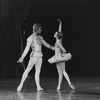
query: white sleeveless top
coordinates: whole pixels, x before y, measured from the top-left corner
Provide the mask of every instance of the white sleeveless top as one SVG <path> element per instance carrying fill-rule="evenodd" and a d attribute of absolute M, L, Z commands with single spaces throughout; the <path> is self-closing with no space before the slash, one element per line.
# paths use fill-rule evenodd
<path fill-rule="evenodd" d="M 31 35 L 28 39 L 29 40 L 31 40 L 31 45 L 32 51 L 30 55 L 30 57 L 42 57 L 43 55 L 41 50 L 42 46 L 41 41 L 42 37 L 40 36 L 35 36 Z"/>

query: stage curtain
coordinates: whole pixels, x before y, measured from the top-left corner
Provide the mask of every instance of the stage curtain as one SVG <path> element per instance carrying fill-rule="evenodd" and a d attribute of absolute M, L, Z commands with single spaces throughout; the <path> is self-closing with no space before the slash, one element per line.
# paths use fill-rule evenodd
<path fill-rule="evenodd" d="M 31 0 L 0 0 L 0 77 L 9 77 L 7 76 L 13 77 L 17 76 L 16 67 L 17 67 L 17 63 L 16 63 L 19 58 L 21 56 L 22 48 L 23 50 L 22 45 L 23 47 L 22 40 L 22 36 L 21 21 L 25 19 L 23 18 L 26 18 L 29 12 L 29 10 L 31 6 Z"/>

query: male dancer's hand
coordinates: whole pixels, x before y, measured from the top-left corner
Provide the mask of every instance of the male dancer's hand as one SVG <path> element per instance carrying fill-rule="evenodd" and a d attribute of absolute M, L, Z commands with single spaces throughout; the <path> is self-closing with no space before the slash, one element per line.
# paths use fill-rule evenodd
<path fill-rule="evenodd" d="M 50 47 L 51 50 L 55 50 L 55 47 L 51 46 Z"/>
<path fill-rule="evenodd" d="M 22 62 L 24 58 L 22 57 L 20 57 L 18 61 L 17 62 L 17 63 L 21 63 Z"/>

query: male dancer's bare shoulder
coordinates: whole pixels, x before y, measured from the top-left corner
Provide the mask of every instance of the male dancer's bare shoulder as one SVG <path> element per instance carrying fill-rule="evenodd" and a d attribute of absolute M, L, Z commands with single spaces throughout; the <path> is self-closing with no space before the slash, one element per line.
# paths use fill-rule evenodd
<path fill-rule="evenodd" d="M 31 44 L 33 39 L 33 36 L 31 34 L 27 39 L 27 43 Z"/>

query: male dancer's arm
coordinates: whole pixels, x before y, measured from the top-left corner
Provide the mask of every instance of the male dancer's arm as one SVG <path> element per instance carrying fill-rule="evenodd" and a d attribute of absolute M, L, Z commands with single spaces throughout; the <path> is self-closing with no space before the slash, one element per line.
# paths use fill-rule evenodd
<path fill-rule="evenodd" d="M 44 37 L 41 37 L 41 41 L 43 45 L 52 50 L 55 50 L 55 48 L 46 42 L 43 38 Z"/>
<path fill-rule="evenodd" d="M 22 62 L 24 58 L 27 54 L 30 48 L 30 47 L 32 40 L 30 36 L 27 40 L 27 43 L 23 53 L 21 57 L 17 62 Z"/>
<path fill-rule="evenodd" d="M 29 50 L 31 45 L 32 39 L 29 37 L 27 40 L 27 42 L 26 46 L 22 55 L 22 57 L 25 57 L 27 54 Z"/>

